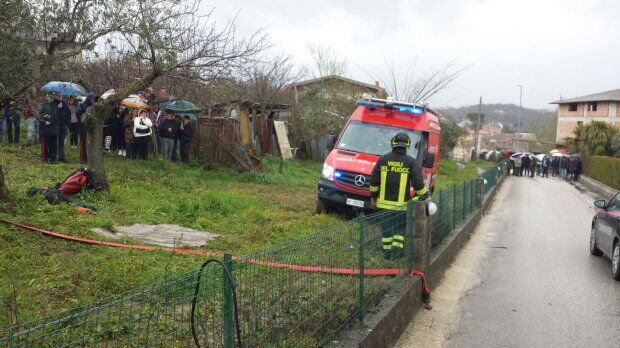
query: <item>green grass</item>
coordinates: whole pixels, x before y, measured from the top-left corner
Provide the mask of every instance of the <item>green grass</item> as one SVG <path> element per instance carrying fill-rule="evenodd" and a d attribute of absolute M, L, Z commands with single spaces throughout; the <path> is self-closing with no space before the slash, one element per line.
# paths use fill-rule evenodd
<path fill-rule="evenodd" d="M 105 240 L 91 232 L 91 228 L 118 225 L 171 223 L 217 233 L 221 235 L 202 249 L 239 255 L 254 252 L 295 240 L 342 221 L 343 217 L 336 215 L 313 215 L 317 184 L 322 163 L 293 161 L 283 163 L 275 158 L 265 158 L 265 172 L 240 174 L 224 168 L 206 171 L 198 164 L 182 166 L 155 159 L 144 162 L 129 161 L 116 156 L 107 156 L 105 161 L 111 192 L 84 193 L 75 198 L 98 208 L 97 215 L 79 213 L 70 205 L 50 205 L 41 197 L 26 197 L 25 192 L 31 186 L 52 185 L 64 179 L 67 174 L 79 167 L 75 152 L 68 149 L 70 164 L 40 164 L 36 146 L 28 148 L 3 146 L 0 158 L 13 199 L 10 207 L 0 207 L 0 211 L 14 210 L 14 215 L 0 213 L 1 217 L 70 235 Z M 36 233 L 0 224 L 0 306 L 0 327 L 29 320 L 51 312 L 89 303 L 101 298 L 156 281 L 199 265 L 203 258 L 189 255 L 176 255 L 160 251 L 149 252 L 83 245 L 46 237 Z M 487 168 L 489 163 L 469 164 L 459 171 L 453 161 L 442 161 L 437 184 L 441 188 L 476 176 L 476 166 Z"/>

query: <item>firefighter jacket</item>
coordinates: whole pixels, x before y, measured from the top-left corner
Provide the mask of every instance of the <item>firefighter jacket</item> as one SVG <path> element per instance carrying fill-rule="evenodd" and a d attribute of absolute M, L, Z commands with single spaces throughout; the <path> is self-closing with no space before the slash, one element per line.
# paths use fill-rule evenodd
<path fill-rule="evenodd" d="M 376 207 L 381 209 L 396 210 L 406 210 L 406 203 L 411 200 L 410 187 L 414 188 L 416 196 L 426 194 L 426 190 L 422 175 L 422 170 L 418 163 L 411 157 L 407 155 L 405 149 L 395 148 L 391 152 L 384 155 L 379 159 L 372 171 L 370 182 L 370 191 L 371 197 L 377 199 Z"/>

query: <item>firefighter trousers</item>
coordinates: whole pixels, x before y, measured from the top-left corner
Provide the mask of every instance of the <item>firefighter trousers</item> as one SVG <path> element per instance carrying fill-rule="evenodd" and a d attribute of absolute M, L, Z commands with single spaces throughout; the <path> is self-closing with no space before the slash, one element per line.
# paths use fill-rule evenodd
<path fill-rule="evenodd" d="M 405 240 L 405 233 L 407 224 L 406 211 L 393 211 L 381 221 L 382 243 L 383 256 L 390 259 L 399 257 L 403 255 Z"/>

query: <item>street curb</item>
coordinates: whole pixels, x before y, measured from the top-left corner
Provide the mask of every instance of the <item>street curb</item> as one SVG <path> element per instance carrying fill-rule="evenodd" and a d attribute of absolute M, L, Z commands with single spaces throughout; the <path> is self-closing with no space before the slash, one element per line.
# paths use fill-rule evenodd
<path fill-rule="evenodd" d="M 602 183 L 592 178 L 582 174 L 579 178 L 578 182 L 587 188 L 598 195 L 600 195 L 602 199 L 608 200 L 619 191 Z"/>
<path fill-rule="evenodd" d="M 380 307 L 373 313 L 368 314 L 363 325 L 358 325 L 354 327 L 339 341 L 332 342 L 331 347 L 390 347 L 394 346 L 415 315 L 422 307 L 422 280 L 417 276 L 414 280 L 403 280 L 410 285 L 390 291 L 385 297 Z M 481 208 L 474 213 L 453 233 L 448 236 L 433 252 L 431 256 L 430 274 L 426 274 L 431 288 L 439 283 L 445 271 L 450 265 L 468 239 L 482 217 L 486 212 L 504 181 L 505 177 L 502 177 L 500 181 L 485 197 Z"/>

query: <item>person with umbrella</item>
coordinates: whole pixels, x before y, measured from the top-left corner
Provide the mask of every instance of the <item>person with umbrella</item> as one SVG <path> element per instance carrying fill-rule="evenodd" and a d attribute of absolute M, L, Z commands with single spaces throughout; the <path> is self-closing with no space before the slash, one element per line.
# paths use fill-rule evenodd
<path fill-rule="evenodd" d="M 185 163 L 189 162 L 189 152 L 193 135 L 193 129 L 191 125 L 191 120 L 189 115 L 184 115 L 183 122 L 180 126 L 179 133 L 180 131 L 180 153 L 181 161 Z"/>
<path fill-rule="evenodd" d="M 67 162 L 65 154 L 64 144 L 68 133 L 68 127 L 71 120 L 70 111 L 69 107 L 67 103 L 60 92 L 54 93 L 54 99 L 50 102 L 52 103 L 52 107 L 55 111 L 57 116 L 57 153 L 59 161 L 65 163 Z"/>
<path fill-rule="evenodd" d="M 161 153 L 163 157 L 169 160 L 172 160 L 172 153 L 174 144 L 174 140 L 178 129 L 178 126 L 174 119 L 175 115 L 170 111 L 166 111 L 166 117 L 160 126 L 160 135 L 162 143 L 162 149 Z"/>

